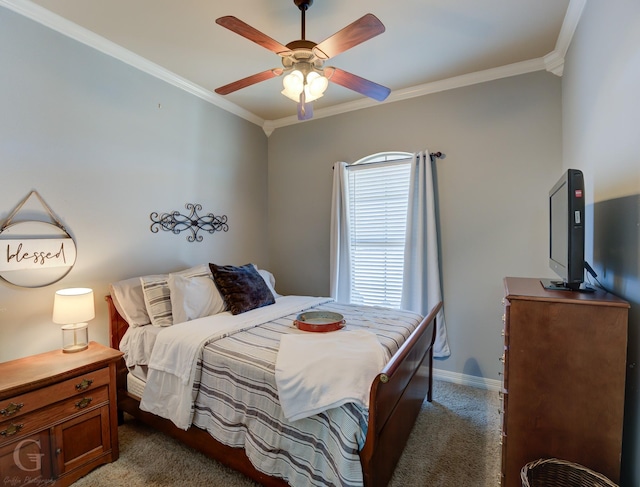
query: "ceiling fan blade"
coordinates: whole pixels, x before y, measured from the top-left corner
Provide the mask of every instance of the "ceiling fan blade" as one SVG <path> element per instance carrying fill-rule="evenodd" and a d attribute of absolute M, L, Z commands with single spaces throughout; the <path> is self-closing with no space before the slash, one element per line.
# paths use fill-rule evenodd
<path fill-rule="evenodd" d="M 241 89 L 266 80 L 282 75 L 284 69 L 280 68 L 275 68 L 258 73 L 215 89 L 215 92 L 221 95 L 226 95 Z"/>
<path fill-rule="evenodd" d="M 318 44 L 313 50 L 314 54 L 320 58 L 325 60 L 333 57 L 355 46 L 384 32 L 385 28 L 381 21 L 377 17 L 372 14 L 367 14 Z"/>
<path fill-rule="evenodd" d="M 233 16 L 226 16 L 216 19 L 216 23 L 246 38 L 279 55 L 286 55 L 291 52 L 287 47 L 263 33 L 235 17 Z"/>
<path fill-rule="evenodd" d="M 324 69 L 326 77 L 332 82 L 365 95 L 378 101 L 384 101 L 390 93 L 390 89 L 386 87 L 360 77 L 335 67 L 328 67 Z"/>

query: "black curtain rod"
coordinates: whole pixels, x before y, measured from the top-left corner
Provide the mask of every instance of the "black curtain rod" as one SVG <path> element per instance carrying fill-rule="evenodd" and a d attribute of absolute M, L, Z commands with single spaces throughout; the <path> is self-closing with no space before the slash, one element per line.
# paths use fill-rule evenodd
<path fill-rule="evenodd" d="M 436 159 L 444 159 L 447 155 L 443 153 L 438 151 L 439 152 L 435 152 L 429 153 L 429 155 L 432 162 Z M 347 164 L 347 167 L 363 165 L 375 164 L 389 162 L 394 162 L 392 161 L 376 161 L 372 162 L 368 162 L 359 164 Z"/>

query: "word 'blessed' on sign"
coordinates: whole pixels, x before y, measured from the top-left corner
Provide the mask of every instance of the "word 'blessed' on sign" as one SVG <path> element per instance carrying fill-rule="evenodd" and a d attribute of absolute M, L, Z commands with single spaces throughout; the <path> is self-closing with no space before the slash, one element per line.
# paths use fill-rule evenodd
<path fill-rule="evenodd" d="M 47 268 L 56 267 L 70 267 L 74 265 L 76 257 L 76 250 L 74 242 L 71 238 L 59 238 L 55 239 L 6 239 L 0 240 L 0 244 L 4 248 L 0 260 L 0 271 L 6 271 Z"/>

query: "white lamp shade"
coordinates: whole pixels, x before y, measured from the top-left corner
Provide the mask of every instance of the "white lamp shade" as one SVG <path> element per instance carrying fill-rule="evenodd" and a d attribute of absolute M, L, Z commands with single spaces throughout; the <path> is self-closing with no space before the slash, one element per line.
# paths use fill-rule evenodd
<path fill-rule="evenodd" d="M 328 82 L 327 78 L 315 72 L 308 73 L 307 80 L 308 92 L 310 96 L 307 99 L 307 101 L 311 101 L 323 96 L 324 92 L 328 86 Z"/>
<path fill-rule="evenodd" d="M 53 317 L 53 322 L 57 324 L 74 324 L 87 322 L 95 317 L 95 311 L 93 290 L 88 288 L 70 288 L 56 291 L 54 300 Z"/>
<path fill-rule="evenodd" d="M 310 102 L 322 97 L 324 92 L 327 88 L 328 84 L 327 78 L 320 74 L 314 71 L 309 72 L 305 77 L 299 70 L 295 70 L 283 78 L 283 88 L 282 94 L 297 103 L 300 99 L 300 94 L 304 89 L 305 95 L 305 102 Z"/>
<path fill-rule="evenodd" d="M 283 85 L 284 89 L 281 93 L 292 100 L 297 102 L 302 91 L 304 87 L 304 75 L 300 71 L 295 70 L 283 78 Z"/>

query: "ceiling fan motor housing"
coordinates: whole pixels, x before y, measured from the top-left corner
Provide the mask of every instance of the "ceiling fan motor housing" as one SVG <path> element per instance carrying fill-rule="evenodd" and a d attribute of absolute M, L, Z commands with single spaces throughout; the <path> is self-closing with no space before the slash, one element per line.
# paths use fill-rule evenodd
<path fill-rule="evenodd" d="M 294 0 L 294 4 L 301 10 L 306 10 L 313 4 L 313 0 Z"/>
<path fill-rule="evenodd" d="M 317 69 L 321 69 L 325 61 L 317 57 L 313 50 L 317 43 L 305 40 L 297 40 L 289 43 L 285 46 L 291 51 L 282 56 L 282 63 L 286 70 L 287 69 L 300 63 L 308 63 Z"/>

